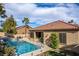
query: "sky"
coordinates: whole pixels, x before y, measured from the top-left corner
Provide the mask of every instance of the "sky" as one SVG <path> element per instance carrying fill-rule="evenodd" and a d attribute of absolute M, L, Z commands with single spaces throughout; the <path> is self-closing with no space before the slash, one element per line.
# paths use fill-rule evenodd
<path fill-rule="evenodd" d="M 30 3 L 32 4 L 26 3 L 27 4 L 23 3 L 8 3 L 4 4 L 4 5 L 6 12 L 6 13 L 8 16 L 13 15 L 13 16 L 16 21 L 18 26 L 20 26 L 25 25 L 22 23 L 22 19 L 23 21 L 24 17 L 28 17 L 30 21 L 29 26 L 34 27 L 32 28 L 39 26 L 49 23 L 54 21 L 61 20 L 67 22 L 73 19 L 75 23 L 76 22 L 78 25 L 79 21 L 79 4 L 77 3 Z M 0 20 L 4 20 L 5 22 L 5 19 L 0 18 Z"/>

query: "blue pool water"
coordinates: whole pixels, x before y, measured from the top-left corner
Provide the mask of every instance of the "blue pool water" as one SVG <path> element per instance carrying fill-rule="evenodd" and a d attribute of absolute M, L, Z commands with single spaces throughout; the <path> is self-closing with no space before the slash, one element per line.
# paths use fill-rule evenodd
<path fill-rule="evenodd" d="M 12 41 L 10 40 L 7 42 L 9 46 L 15 46 L 17 55 L 18 55 L 29 52 L 39 49 L 39 47 L 38 46 L 25 41 Z"/>

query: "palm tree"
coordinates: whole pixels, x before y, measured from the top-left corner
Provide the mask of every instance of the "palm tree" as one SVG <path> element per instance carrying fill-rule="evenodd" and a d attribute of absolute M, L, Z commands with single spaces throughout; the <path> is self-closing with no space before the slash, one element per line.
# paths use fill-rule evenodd
<path fill-rule="evenodd" d="M 29 22 L 29 18 L 24 17 L 24 20 L 22 22 L 26 25 L 24 26 L 29 28 L 28 24 Z M 25 27 L 25 32 L 26 32 L 26 28 Z M 26 33 L 25 34 L 26 37 Z"/>

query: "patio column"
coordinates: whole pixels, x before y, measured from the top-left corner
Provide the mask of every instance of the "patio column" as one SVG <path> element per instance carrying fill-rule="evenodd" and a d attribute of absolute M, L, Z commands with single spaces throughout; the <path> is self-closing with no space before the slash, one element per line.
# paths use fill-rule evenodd
<path fill-rule="evenodd" d="M 45 32 L 43 32 L 43 44 L 46 44 L 45 39 Z"/>
<path fill-rule="evenodd" d="M 34 32 L 34 39 L 36 39 L 36 32 Z"/>

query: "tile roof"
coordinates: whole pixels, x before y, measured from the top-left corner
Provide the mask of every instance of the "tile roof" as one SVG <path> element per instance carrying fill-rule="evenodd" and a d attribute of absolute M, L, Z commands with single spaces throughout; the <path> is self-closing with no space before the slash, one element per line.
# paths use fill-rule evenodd
<path fill-rule="evenodd" d="M 57 20 L 59 21 L 52 22 L 45 25 L 40 26 L 32 29 L 30 30 L 66 30 L 75 29 L 79 29 L 79 26 L 74 24 L 67 23 L 63 21 Z"/>
<path fill-rule="evenodd" d="M 33 27 L 27 26 L 18 26 L 20 27 L 16 27 L 16 29 L 20 29 L 26 27 L 27 29 L 27 27 L 31 28 Z"/>

